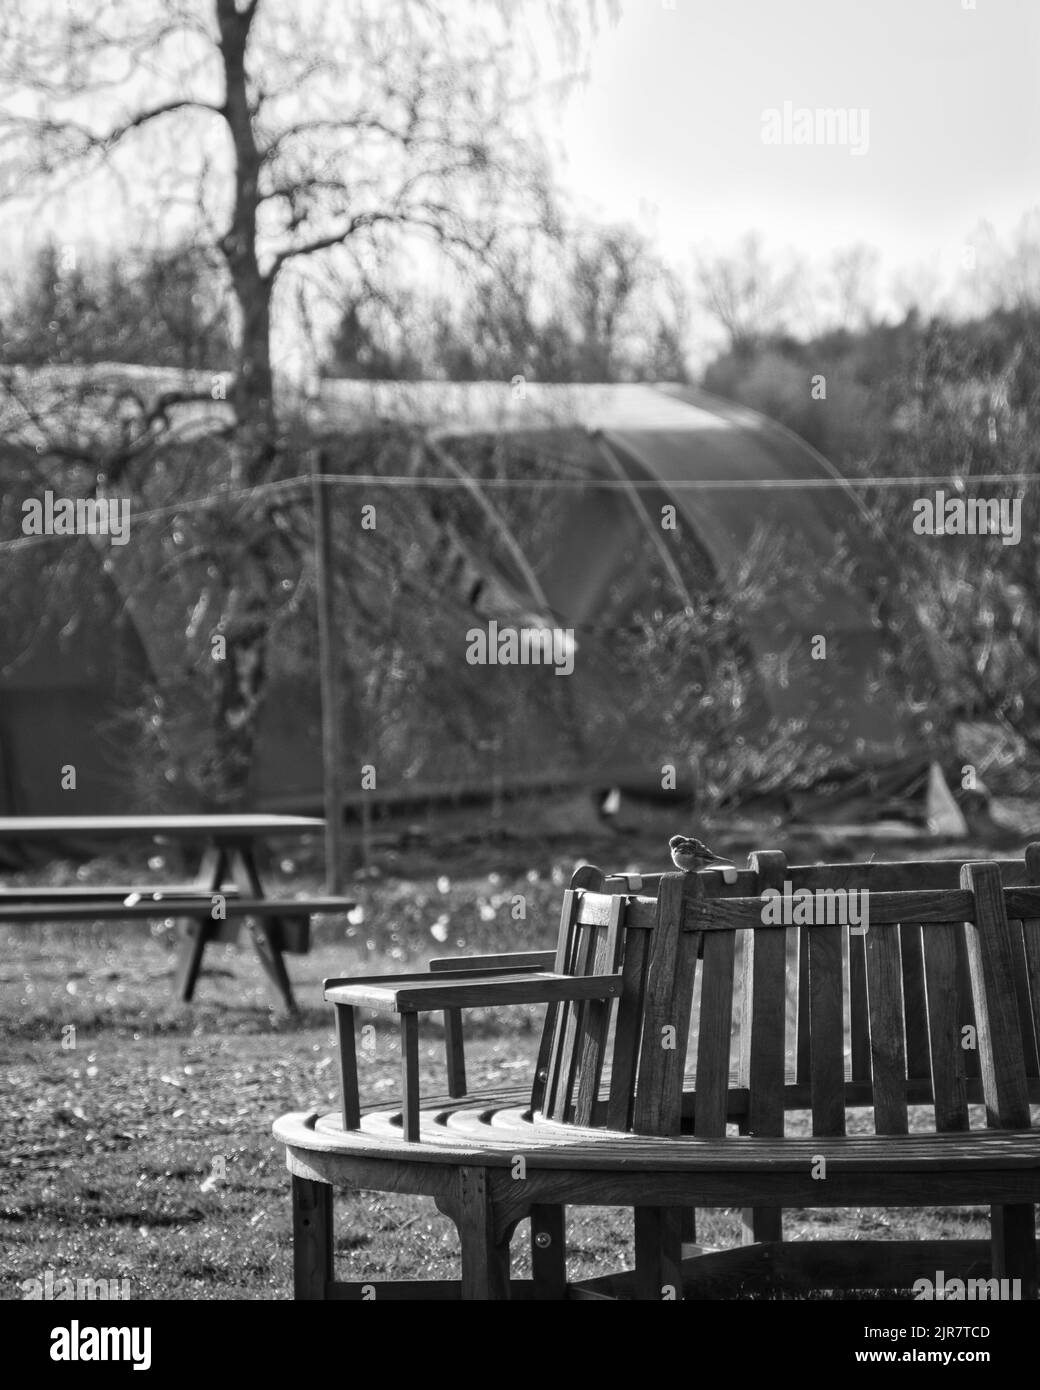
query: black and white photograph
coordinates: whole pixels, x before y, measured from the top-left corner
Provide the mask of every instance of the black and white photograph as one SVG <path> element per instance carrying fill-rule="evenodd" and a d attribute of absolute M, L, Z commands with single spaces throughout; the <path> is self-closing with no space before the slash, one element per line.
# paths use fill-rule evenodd
<path fill-rule="evenodd" d="M 43 1375 L 213 1369 L 206 1337 L 231 1338 L 240 1373 L 323 1366 L 451 1328 L 419 1302 L 698 1302 L 739 1364 L 774 1371 L 794 1345 L 831 1366 L 972 1362 L 1017 1371 L 1038 1287 L 1040 1060 L 1040 6 L 1026 0 L 4 0 L 0 17 L 0 1284 L 4 1335 Z M 370 1311 L 305 1319 L 299 1301 L 411 1304 L 371 1342 Z M 500 1357 L 490 1333 L 458 1325 L 467 1352 Z"/>

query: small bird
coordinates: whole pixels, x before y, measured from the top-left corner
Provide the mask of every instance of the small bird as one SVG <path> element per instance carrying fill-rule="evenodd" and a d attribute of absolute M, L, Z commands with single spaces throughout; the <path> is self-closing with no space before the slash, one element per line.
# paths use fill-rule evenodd
<path fill-rule="evenodd" d="M 693 872 L 714 865 L 732 865 L 732 860 L 718 855 L 697 838 L 675 835 L 668 840 L 672 860 L 676 867 L 685 872 Z"/>

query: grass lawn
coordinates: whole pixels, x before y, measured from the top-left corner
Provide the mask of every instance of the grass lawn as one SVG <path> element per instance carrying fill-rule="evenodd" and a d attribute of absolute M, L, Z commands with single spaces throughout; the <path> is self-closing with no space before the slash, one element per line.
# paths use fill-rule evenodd
<path fill-rule="evenodd" d="M 148 1299 L 283 1299 L 292 1296 L 289 1177 L 270 1125 L 285 1110 L 334 1109 L 339 1093 L 332 1011 L 321 1000 L 321 979 L 333 974 L 415 968 L 436 954 L 552 946 L 560 888 L 571 865 L 466 878 L 385 879 L 352 888 L 362 905 L 358 920 L 328 919 L 310 955 L 288 959 L 302 1015 L 292 1023 L 271 1011 L 265 978 L 252 951 L 231 946 L 208 949 L 195 1003 L 185 1006 L 171 999 L 176 940 L 167 926 L 21 926 L 0 932 L 0 1066 L 5 1142 L 0 1148 L 0 1297 L 24 1298 L 23 1281 L 53 1278 L 129 1279 L 130 1297 Z M 454 1228 L 424 1199 L 375 1194 L 337 1195 L 336 1255 L 343 1278 L 444 1278 L 458 1275 Z M 790 1213 L 784 1234 L 812 1238 L 986 1236 L 984 1211 L 861 1211 Z M 533 1007 L 467 1016 L 467 1064 L 471 1085 L 528 1085 L 542 1011 Z M 569 1225 L 571 1276 L 602 1273 L 630 1261 L 631 1213 L 590 1208 L 575 1213 Z M 374 1050 L 361 1052 L 363 1098 L 396 1097 L 398 1082 L 397 1029 L 379 1025 Z M 423 1021 L 424 1094 L 444 1090 L 443 1039 L 437 1020 Z M 698 1238 L 707 1245 L 738 1240 L 737 1213 L 698 1213 Z M 514 1272 L 528 1273 L 525 1225 L 514 1240 Z M 523 897 L 524 918 L 514 918 L 516 898 Z"/>

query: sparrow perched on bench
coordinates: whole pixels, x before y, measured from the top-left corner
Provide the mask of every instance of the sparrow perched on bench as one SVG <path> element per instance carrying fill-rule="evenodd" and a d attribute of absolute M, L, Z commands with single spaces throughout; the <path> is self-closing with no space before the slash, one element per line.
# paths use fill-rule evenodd
<path fill-rule="evenodd" d="M 676 867 L 685 872 L 694 872 L 715 864 L 732 865 L 731 860 L 717 854 L 697 838 L 675 835 L 668 840 L 672 860 Z"/>

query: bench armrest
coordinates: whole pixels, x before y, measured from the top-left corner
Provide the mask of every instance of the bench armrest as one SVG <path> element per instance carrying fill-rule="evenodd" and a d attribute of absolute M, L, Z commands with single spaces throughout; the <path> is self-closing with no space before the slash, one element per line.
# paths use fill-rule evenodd
<path fill-rule="evenodd" d="M 429 971 L 435 973 L 445 971 L 474 970 L 487 973 L 498 968 L 546 969 L 554 969 L 556 954 L 554 950 L 502 953 L 466 957 L 434 958 L 429 963 Z"/>
<path fill-rule="evenodd" d="M 427 1012 L 453 1008 L 491 1007 L 521 1003 L 547 1003 L 585 999 L 607 999 L 620 994 L 620 974 L 567 975 L 536 971 L 518 971 L 480 975 L 465 971 L 422 976 L 406 975 L 357 978 L 346 984 L 327 988 L 325 999 L 338 1006 L 370 1008 L 386 1012 Z"/>
<path fill-rule="evenodd" d="M 358 975 L 326 978 L 323 982 L 324 997 L 328 999 L 329 991 L 338 987 L 358 985 L 409 984 L 431 984 L 431 973 L 420 971 L 373 975 Z M 437 973 L 437 980 L 466 980 L 476 975 L 485 976 L 490 975 L 505 978 L 518 974 L 530 974 L 533 967 L 522 964 L 514 964 L 491 970 L 477 970 L 469 968 L 449 968 L 447 961 Z M 555 956 L 550 952 L 549 969 L 554 962 Z"/>

